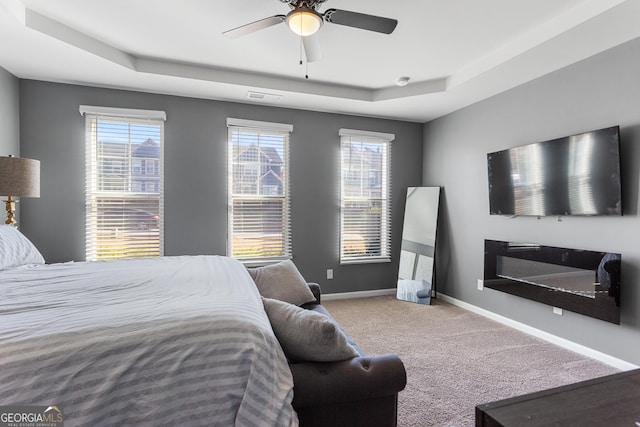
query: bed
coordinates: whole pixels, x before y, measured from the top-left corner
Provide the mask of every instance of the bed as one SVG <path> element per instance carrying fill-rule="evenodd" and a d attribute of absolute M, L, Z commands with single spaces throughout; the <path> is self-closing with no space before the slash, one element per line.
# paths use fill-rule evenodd
<path fill-rule="evenodd" d="M 40 262 L 0 267 L 0 405 L 56 405 L 63 410 L 65 425 L 120 425 L 297 426 L 299 421 L 292 407 L 293 382 L 286 358 L 273 332 L 255 284 L 242 264 L 230 258 L 215 256 L 191 256 L 99 262 L 76 262 L 46 265 Z"/>

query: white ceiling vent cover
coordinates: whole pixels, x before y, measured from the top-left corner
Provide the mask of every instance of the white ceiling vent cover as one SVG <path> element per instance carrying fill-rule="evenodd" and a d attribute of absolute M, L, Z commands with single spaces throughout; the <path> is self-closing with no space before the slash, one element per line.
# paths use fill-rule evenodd
<path fill-rule="evenodd" d="M 266 93 L 257 92 L 253 91 L 248 91 L 247 96 L 247 98 L 253 100 L 257 101 L 272 102 L 278 102 L 282 99 L 282 95 Z"/>

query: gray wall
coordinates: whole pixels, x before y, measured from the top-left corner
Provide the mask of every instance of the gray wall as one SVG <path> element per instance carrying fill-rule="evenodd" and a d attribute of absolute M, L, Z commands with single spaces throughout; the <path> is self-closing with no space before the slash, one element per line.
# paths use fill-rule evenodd
<path fill-rule="evenodd" d="M 0 66 L 0 156 L 5 156 L 12 155 L 16 157 L 20 156 L 20 140 L 19 117 L 19 79 Z M 0 207 L 0 224 L 4 224 L 6 219 L 5 204 L 1 202 Z M 19 208 L 20 203 L 16 204 L 16 220 L 21 221 Z M 2 196 L 1 200 L 7 199 Z"/>
<path fill-rule="evenodd" d="M 0 66 L 0 156 L 14 155 L 16 157 L 20 155 L 19 110 L 19 79 Z"/>
<path fill-rule="evenodd" d="M 439 292 L 583 345 L 636 364 L 640 364 L 640 293 L 638 289 L 640 261 L 640 219 L 638 215 L 638 185 L 640 164 L 640 40 L 636 40 L 429 123 L 425 126 L 423 185 L 440 185 L 444 188 L 437 264 Z M 521 217 L 511 218 L 489 215 L 486 154 L 514 146 L 546 140 L 619 124 L 621 131 L 623 201 L 623 217 Z M 622 310 L 620 326 L 564 311 L 564 316 L 553 315 L 551 307 L 492 290 L 477 291 L 477 280 L 483 278 L 483 251 L 484 239 L 539 243 L 545 245 L 622 253 Z"/>
<path fill-rule="evenodd" d="M 24 156 L 41 160 L 42 186 L 40 199 L 24 199 L 22 229 L 29 234 L 48 262 L 84 259 L 84 118 L 79 114 L 78 105 L 86 105 L 163 110 L 167 112 L 165 127 L 165 255 L 226 254 L 226 121 L 227 117 L 294 124 L 291 143 L 292 242 L 295 262 L 307 280 L 319 282 L 326 293 L 395 288 L 406 186 L 420 186 L 422 169 L 422 124 L 234 103 L 22 80 L 20 86 L 21 149 Z M 343 127 L 396 134 L 392 152 L 392 207 L 393 263 L 340 266 L 338 257 L 339 199 L 339 129 Z M 326 280 L 327 268 L 334 268 L 334 280 Z"/>

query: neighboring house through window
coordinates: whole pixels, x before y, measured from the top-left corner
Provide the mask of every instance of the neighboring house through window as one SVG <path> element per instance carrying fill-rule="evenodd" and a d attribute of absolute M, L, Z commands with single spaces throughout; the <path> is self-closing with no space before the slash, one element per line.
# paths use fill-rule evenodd
<path fill-rule="evenodd" d="M 391 143 L 396 137 L 392 134 L 345 129 L 340 129 L 341 145 L 341 194 L 340 217 L 340 263 L 390 262 L 390 169 Z"/>
<path fill-rule="evenodd" d="M 261 263 L 291 258 L 290 216 L 289 211 L 289 135 L 293 129 L 292 125 L 228 118 L 227 122 L 228 128 L 228 255 L 248 263 Z"/>
<path fill-rule="evenodd" d="M 86 259 L 90 261 L 137 257 L 163 256 L 163 154 L 165 113 L 161 111 L 137 110 L 102 107 L 80 106 L 80 112 L 85 116 L 86 174 Z"/>

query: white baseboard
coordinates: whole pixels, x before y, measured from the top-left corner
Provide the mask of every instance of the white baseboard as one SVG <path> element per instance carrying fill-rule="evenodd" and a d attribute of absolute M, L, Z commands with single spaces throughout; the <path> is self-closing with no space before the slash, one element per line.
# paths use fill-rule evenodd
<path fill-rule="evenodd" d="M 438 294 L 437 298 L 443 301 L 483 316 L 495 321 L 564 348 L 594 359 L 621 370 L 625 371 L 638 368 L 636 365 L 601 352 L 532 327 L 470 304 L 449 296 L 442 294 Z"/>
<path fill-rule="evenodd" d="M 383 289 L 377 290 L 361 291 L 340 293 L 322 294 L 322 300 L 333 300 L 355 298 L 373 297 L 377 296 L 392 295 L 396 295 L 396 288 L 390 289 Z"/>

